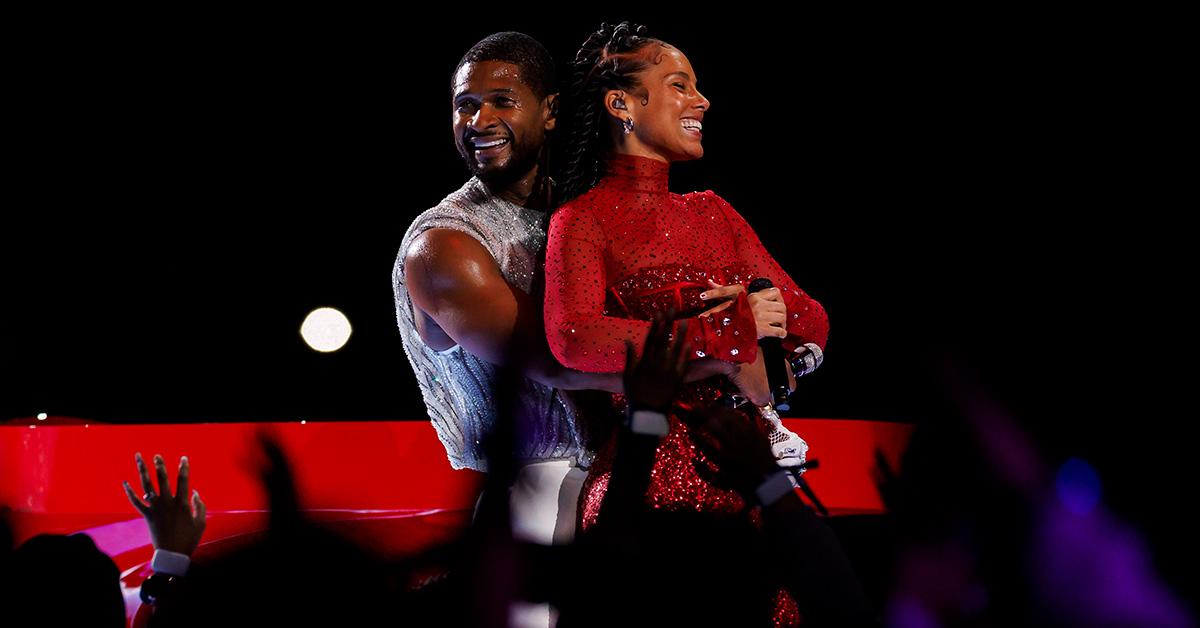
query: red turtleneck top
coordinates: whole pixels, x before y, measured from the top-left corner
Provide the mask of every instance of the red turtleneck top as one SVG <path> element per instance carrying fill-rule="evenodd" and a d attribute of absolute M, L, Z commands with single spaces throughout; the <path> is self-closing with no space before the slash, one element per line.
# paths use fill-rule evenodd
<path fill-rule="evenodd" d="M 680 195 L 668 191 L 669 162 L 627 154 L 615 154 L 606 162 L 604 174 L 595 187 L 558 208 L 551 217 L 546 254 L 545 328 L 551 350 L 563 366 L 589 372 L 618 372 L 624 368 L 624 340 L 629 340 L 640 351 L 654 313 L 673 305 L 681 319 L 687 319 L 693 358 L 712 357 L 737 362 L 754 362 L 757 349 L 756 327 L 746 292 L 740 293 L 732 306 L 713 315 L 698 315 L 719 303 L 700 300 L 699 294 L 710 288 L 708 278 L 724 285 L 740 283 L 746 286 L 756 277 L 768 277 L 782 293 L 787 312 L 785 350 L 811 341 L 824 348 L 828 332 L 828 320 L 823 307 L 803 292 L 773 259 L 749 225 L 726 201 L 711 190 Z"/>

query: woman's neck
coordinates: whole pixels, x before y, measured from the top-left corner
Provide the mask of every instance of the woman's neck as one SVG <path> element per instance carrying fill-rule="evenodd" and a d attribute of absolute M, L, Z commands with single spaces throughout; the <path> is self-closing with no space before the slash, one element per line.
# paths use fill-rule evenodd
<path fill-rule="evenodd" d="M 623 146 L 612 151 L 611 155 L 630 155 L 637 156 L 664 162 L 669 164 L 670 160 L 655 152 L 649 150 L 639 145 L 640 146 Z"/>
<path fill-rule="evenodd" d="M 650 157 L 628 153 L 613 152 L 603 159 L 601 185 L 637 192 L 654 193 L 668 193 L 670 162 Z"/>

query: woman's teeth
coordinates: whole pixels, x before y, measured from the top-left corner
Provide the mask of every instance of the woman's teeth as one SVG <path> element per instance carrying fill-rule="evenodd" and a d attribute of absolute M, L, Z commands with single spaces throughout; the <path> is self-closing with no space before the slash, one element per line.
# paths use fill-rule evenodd
<path fill-rule="evenodd" d="M 687 130 L 699 132 L 702 130 L 702 124 L 700 121 L 692 119 L 683 119 L 681 123 L 684 129 Z"/>

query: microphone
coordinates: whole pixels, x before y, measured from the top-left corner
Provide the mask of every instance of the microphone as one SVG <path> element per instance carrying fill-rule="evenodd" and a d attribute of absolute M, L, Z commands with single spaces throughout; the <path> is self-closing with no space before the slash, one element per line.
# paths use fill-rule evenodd
<path fill-rule="evenodd" d="M 780 337 L 765 337 L 758 340 L 759 348 L 763 353 L 772 401 L 776 410 L 785 412 L 790 410 L 790 393 L 785 362 L 786 353 L 782 346 Z M 750 284 L 748 292 L 752 293 L 773 287 L 773 282 L 767 278 L 755 278 Z"/>

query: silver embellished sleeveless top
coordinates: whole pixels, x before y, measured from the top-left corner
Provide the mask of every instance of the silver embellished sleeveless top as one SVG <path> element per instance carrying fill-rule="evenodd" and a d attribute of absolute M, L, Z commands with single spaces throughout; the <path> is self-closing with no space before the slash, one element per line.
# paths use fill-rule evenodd
<path fill-rule="evenodd" d="M 459 189 L 416 218 L 405 233 L 393 269 L 392 278 L 397 319 L 405 352 L 414 372 L 432 423 L 454 469 L 467 468 L 486 472 L 486 462 L 481 441 L 496 419 L 492 387 L 496 367 L 458 345 L 439 353 L 426 345 L 415 328 L 413 305 L 405 282 L 404 261 L 410 244 L 419 235 L 430 228 L 449 228 L 464 232 L 480 241 L 495 259 L 506 281 L 528 294 L 531 290 L 535 272 L 543 272 L 537 260 L 546 241 L 546 214 L 494 196 L 477 177 L 472 177 Z M 590 459 L 573 399 L 563 391 L 520 376 L 515 409 L 522 417 L 523 443 L 515 453 L 521 459 L 571 458 L 585 466 Z"/>

